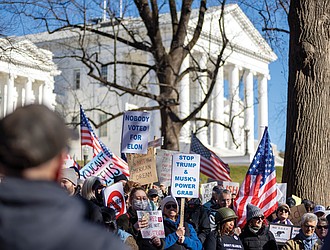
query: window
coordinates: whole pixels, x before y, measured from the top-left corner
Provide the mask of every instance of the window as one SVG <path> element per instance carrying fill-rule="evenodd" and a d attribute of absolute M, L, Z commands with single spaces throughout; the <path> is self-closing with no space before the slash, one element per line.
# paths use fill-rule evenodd
<path fill-rule="evenodd" d="M 74 72 L 74 83 L 75 89 L 80 89 L 80 82 L 81 84 L 80 79 L 80 69 L 75 69 Z"/>
<path fill-rule="evenodd" d="M 105 80 L 107 80 L 108 72 L 108 67 L 106 66 L 102 66 L 101 69 L 101 77 Z"/>
<path fill-rule="evenodd" d="M 107 124 L 105 124 L 99 128 L 99 137 L 106 137 L 107 135 Z M 99 117 L 99 122 L 105 121 L 107 119 L 107 115 L 105 114 L 100 114 Z"/>

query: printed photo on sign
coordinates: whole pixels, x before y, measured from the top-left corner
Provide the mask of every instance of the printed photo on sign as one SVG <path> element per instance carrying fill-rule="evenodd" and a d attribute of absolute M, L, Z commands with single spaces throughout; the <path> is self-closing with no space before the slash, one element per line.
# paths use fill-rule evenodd
<path fill-rule="evenodd" d="M 288 225 L 275 224 L 271 223 L 270 224 L 269 229 L 273 234 L 277 243 L 284 243 L 288 240 L 291 239 L 291 234 L 292 226 Z"/>
<path fill-rule="evenodd" d="M 103 190 L 104 205 L 111 208 L 115 210 L 116 214 L 116 218 L 117 218 L 121 215 L 126 213 L 126 205 L 125 201 L 124 194 L 123 186 L 121 182 L 119 182 L 107 187 Z"/>
<path fill-rule="evenodd" d="M 174 154 L 172 162 L 172 175 L 171 188 L 171 192 L 174 197 L 189 198 L 199 198 L 199 186 L 200 164 L 200 155 L 194 154 Z"/>
<path fill-rule="evenodd" d="M 80 172 L 80 178 L 83 179 L 87 179 L 88 177 L 95 176 L 100 178 L 103 179 L 108 186 L 114 183 L 114 180 L 115 176 L 121 175 L 122 173 L 112 162 L 111 158 L 110 158 L 103 152 L 101 152 L 96 156 L 78 172 Z"/>
<path fill-rule="evenodd" d="M 141 229 L 141 232 L 142 238 L 150 239 L 153 236 L 157 236 L 160 238 L 165 238 L 165 234 L 163 222 L 163 218 L 161 210 L 156 210 L 158 211 L 137 211 L 138 219 L 139 220 L 147 220 L 149 225 L 145 228 Z"/>
<path fill-rule="evenodd" d="M 150 112 L 136 111 L 126 111 L 123 117 L 122 138 L 122 143 L 121 152 L 125 153 L 129 153 L 146 154 L 148 147 L 148 141 L 150 126 L 150 120 L 151 114 Z"/>

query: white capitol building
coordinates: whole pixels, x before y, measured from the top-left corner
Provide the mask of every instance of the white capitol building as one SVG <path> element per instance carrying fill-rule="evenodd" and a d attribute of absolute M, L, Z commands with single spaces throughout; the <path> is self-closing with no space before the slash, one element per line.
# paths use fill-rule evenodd
<path fill-rule="evenodd" d="M 198 138 L 221 157 L 226 163 L 238 165 L 250 165 L 256 146 L 265 126 L 268 126 L 268 107 L 267 82 L 270 78 L 269 64 L 278 58 L 239 7 L 234 4 L 225 6 L 224 23 L 226 35 L 230 42 L 225 51 L 225 65 L 220 68 L 215 87 L 211 97 L 198 116 L 202 118 L 215 120 L 227 124 L 232 123 L 232 130 L 235 140 L 235 144 L 228 130 L 217 123 L 201 128 L 204 123 L 191 121 L 184 126 L 180 134 L 180 151 L 187 152 L 190 140 L 190 131 L 198 129 Z M 126 94 L 118 96 L 115 90 L 102 86 L 94 79 L 87 76 L 87 68 L 80 62 L 65 56 L 75 51 L 76 35 L 68 30 L 52 34 L 42 33 L 20 38 L 15 47 L 25 52 L 9 53 L 0 49 L 0 117 L 12 112 L 16 107 L 30 103 L 43 103 L 61 112 L 69 123 L 79 122 L 79 103 L 86 110 L 96 107 L 111 113 L 116 113 L 138 107 L 154 106 L 154 101 Z M 222 47 L 218 22 L 221 11 L 220 7 L 208 8 L 205 16 L 202 35 L 193 49 L 192 54 L 186 57 L 181 68 L 182 72 L 196 61 L 202 67 L 213 67 L 209 59 L 214 59 Z M 204 96 L 201 85 L 197 84 L 194 75 L 190 74 L 181 79 L 179 88 L 180 100 L 179 110 L 182 117 L 188 114 Z M 100 128 L 94 130 L 101 140 L 105 144 L 116 154 L 120 156 L 120 148 L 122 117 L 118 117 Z M 115 72 L 112 65 L 100 68 L 100 76 L 113 81 L 115 76 L 119 84 L 134 84 L 142 73 L 134 66 L 118 65 Z M 117 42 L 116 47 L 117 60 L 131 60 L 152 65 L 153 58 L 136 50 L 130 49 L 125 45 Z M 103 45 L 97 48 L 100 61 L 114 56 L 114 43 L 91 34 L 87 41 L 91 49 L 96 48 L 98 43 Z M 163 34 L 164 44 L 169 46 L 171 31 L 170 15 L 163 15 L 160 24 Z M 152 111 L 152 127 L 149 140 L 160 136 L 160 115 L 158 111 Z M 81 149 L 79 139 L 71 144 L 71 155 L 79 159 L 88 152 L 90 159 L 92 153 Z M 97 124 L 108 118 L 103 112 L 85 112 Z M 124 21 L 142 33 L 144 28 L 139 20 L 132 18 Z M 102 31 L 113 28 L 106 20 L 97 24 Z M 151 71 L 145 79 L 150 83 L 158 83 L 155 76 Z M 158 93 L 159 89 L 157 84 L 150 84 L 146 86 L 150 92 Z M 192 13 L 190 24 L 194 27 L 198 16 Z M 276 165 L 283 165 L 283 159 L 276 157 Z M 188 27 L 188 36 L 193 35 L 193 30 Z M 201 72 L 197 77 L 207 79 Z M 6 55 L 14 59 L 6 60 Z M 2 40 L 3 45 L 7 42 Z"/>

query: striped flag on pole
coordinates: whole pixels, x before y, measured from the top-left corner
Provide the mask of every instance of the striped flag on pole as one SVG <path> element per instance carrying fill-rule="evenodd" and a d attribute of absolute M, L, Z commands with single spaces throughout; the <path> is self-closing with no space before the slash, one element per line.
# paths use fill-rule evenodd
<path fill-rule="evenodd" d="M 81 130 L 81 146 L 85 145 L 89 146 L 93 148 L 93 158 L 97 155 L 102 151 L 109 157 L 112 159 L 113 164 L 121 170 L 121 172 L 127 176 L 129 176 L 129 168 L 127 163 L 119 157 L 118 157 L 109 150 L 99 139 L 94 132 L 87 118 L 81 105 L 80 106 L 80 114 L 81 124 L 80 122 Z"/>
<path fill-rule="evenodd" d="M 246 207 L 248 203 L 259 207 L 266 218 L 275 211 L 277 207 L 277 194 L 276 175 L 274 157 L 267 126 L 264 133 L 252 162 L 249 168 L 245 178 L 241 186 L 238 194 L 234 202 L 234 207 L 238 216 L 237 225 L 243 227 L 246 223 Z"/>
<path fill-rule="evenodd" d="M 198 154 L 201 156 L 200 163 L 200 171 L 207 176 L 211 178 L 216 180 L 227 181 L 231 181 L 230 175 L 230 171 L 229 166 L 225 163 L 213 152 L 204 146 L 194 134 L 192 134 L 191 139 L 191 143 L 190 152 L 193 153 Z"/>

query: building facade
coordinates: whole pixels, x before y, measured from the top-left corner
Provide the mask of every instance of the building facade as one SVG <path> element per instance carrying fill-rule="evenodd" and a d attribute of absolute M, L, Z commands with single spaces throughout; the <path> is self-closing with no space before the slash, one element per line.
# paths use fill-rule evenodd
<path fill-rule="evenodd" d="M 180 133 L 180 150 L 188 153 L 191 131 L 197 131 L 197 135 L 202 142 L 216 152 L 225 161 L 231 164 L 248 165 L 255 152 L 255 146 L 262 135 L 264 129 L 268 124 L 268 103 L 267 82 L 270 78 L 269 64 L 278 58 L 236 3 L 225 6 L 224 14 L 219 7 L 209 8 L 206 14 L 201 36 L 191 53 L 185 58 L 181 67 L 181 71 L 193 66 L 212 69 L 214 60 L 223 48 L 222 38 L 223 34 L 219 28 L 219 20 L 223 13 L 223 26 L 229 42 L 224 51 L 223 58 L 224 63 L 219 70 L 212 96 L 196 117 L 214 120 L 231 127 L 231 131 L 220 124 L 214 123 L 206 127 L 203 121 L 187 122 Z M 57 108 L 66 118 L 69 123 L 79 124 L 79 107 L 80 103 L 86 111 L 88 117 L 97 124 L 110 118 L 115 114 L 138 107 L 146 107 L 157 106 L 156 102 L 149 99 L 126 94 L 122 91 L 103 86 L 100 82 L 87 76 L 90 69 L 69 55 L 77 55 L 81 53 L 79 47 L 79 37 L 71 31 L 64 31 L 59 33 L 49 34 L 43 33 L 27 37 L 39 46 L 53 52 L 55 56 L 55 62 L 62 73 L 55 78 L 55 92 L 57 96 Z M 112 82 L 131 87 L 144 88 L 151 93 L 159 94 L 159 84 L 152 70 L 145 75 L 135 63 L 153 65 L 153 58 L 149 55 L 133 49 L 122 43 L 104 37 L 90 34 L 85 41 L 85 48 L 88 53 L 98 55 L 97 61 L 101 62 L 98 71 L 99 76 Z M 190 73 L 181 79 L 178 91 L 180 98 L 179 110 L 181 118 L 187 116 L 205 96 L 205 90 L 210 83 L 205 73 Z M 122 118 L 119 116 L 94 131 L 100 138 L 114 153 L 119 154 L 120 147 Z M 167 13 L 160 17 L 164 44 L 170 46 L 171 28 L 170 17 Z M 161 121 L 159 111 L 152 111 L 152 127 L 149 139 L 160 136 Z M 132 18 L 124 21 L 126 25 L 142 35 L 147 34 L 141 20 Z M 82 154 L 92 155 L 88 148 L 80 148 L 80 141 L 74 141 L 72 147 L 72 155 L 79 159 L 83 159 Z M 198 17 L 197 12 L 193 11 L 188 29 L 188 37 L 192 37 Z M 107 32 L 115 27 L 105 20 L 97 24 L 100 31 Z M 134 61 L 135 65 L 105 63 L 110 58 L 114 58 L 118 61 Z M 89 112 L 92 107 L 107 111 L 101 112 L 96 110 Z M 125 33 L 118 27 L 118 35 Z"/>

